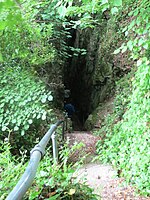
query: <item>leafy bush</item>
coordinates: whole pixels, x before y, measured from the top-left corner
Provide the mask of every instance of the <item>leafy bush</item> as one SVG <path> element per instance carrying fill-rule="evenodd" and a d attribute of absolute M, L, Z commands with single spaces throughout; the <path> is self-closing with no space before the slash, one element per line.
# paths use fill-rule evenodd
<path fill-rule="evenodd" d="M 116 82 L 116 86 L 115 99 L 114 103 L 115 109 L 115 116 L 120 119 L 122 118 L 122 116 L 125 112 L 127 108 L 128 103 L 130 102 L 132 87 L 132 83 L 133 71 L 125 75 L 124 76 L 124 77 L 120 79 L 120 80 Z"/>
<path fill-rule="evenodd" d="M 1 89 L 0 94 L 0 128 L 2 133 L 0 138 L 8 137 L 9 132 L 9 138 L 15 140 L 15 143 L 21 143 L 21 136 L 26 135 L 24 139 L 29 139 L 25 133 L 29 133 L 29 129 L 35 132 L 35 127 L 38 128 L 42 122 L 46 121 L 47 117 L 51 115 L 52 111 L 48 106 L 48 102 L 53 100 L 51 92 L 47 91 L 44 85 L 40 81 L 27 71 L 23 70 L 18 67 L 10 68 L 10 67 L 0 71 L 0 85 Z"/>
<path fill-rule="evenodd" d="M 21 161 L 17 161 L 16 157 L 12 156 L 10 152 L 10 145 L 6 142 L 2 143 L 0 143 L 1 144 L 0 149 L 0 192 L 1 200 L 4 199 L 6 199 L 6 197 L 10 190 L 14 187 L 25 168 L 25 165 L 23 164 L 24 160 L 24 156 L 23 156 Z"/>
<path fill-rule="evenodd" d="M 51 155 L 47 152 L 45 156 L 41 162 L 35 179 L 31 187 L 27 192 L 24 198 L 29 200 L 36 199 L 47 199 L 53 200 L 57 199 L 74 200 L 97 200 L 96 195 L 92 194 L 93 190 L 84 184 L 80 184 L 78 180 L 74 177 L 74 173 L 80 165 L 78 162 L 74 165 L 67 164 L 68 157 L 76 148 L 80 148 L 81 144 L 76 145 L 69 149 L 66 144 L 64 148 L 60 151 L 61 163 L 57 165 L 53 161 Z M 18 180 L 26 165 L 23 165 L 24 158 L 20 164 L 15 159 L 15 157 L 12 157 L 10 153 L 10 147 L 8 143 L 4 143 L 1 148 L 0 162 L 1 166 L 0 168 L 1 172 L 0 192 L 1 200 L 5 199 L 9 193 L 16 184 Z"/>
<path fill-rule="evenodd" d="M 150 140 L 150 136 L 149 125 L 150 121 L 149 112 L 150 112 L 149 97 L 150 83 L 149 85 L 150 75 L 150 69 L 146 62 L 143 62 L 136 73 L 135 79 L 133 85 L 133 93 L 131 97 L 131 101 L 128 105 L 129 108 L 123 116 L 123 120 L 117 123 L 112 130 L 112 134 L 107 134 L 107 138 L 104 142 L 103 148 L 99 142 L 98 146 L 98 150 L 101 155 L 101 159 L 107 161 L 105 162 L 110 162 L 117 167 L 123 176 L 126 177 L 126 180 L 132 183 L 136 184 L 136 186 L 142 193 L 146 195 L 150 194 L 149 173 L 149 167 L 150 159 L 149 154 L 150 148 L 148 142 Z"/>
<path fill-rule="evenodd" d="M 131 51 L 130 56 L 134 62 L 136 71 L 134 76 L 128 80 L 132 83 L 127 86 L 126 83 L 122 86 L 120 85 L 121 89 L 123 86 L 127 89 L 124 89 L 117 95 L 116 100 L 116 104 L 119 115 L 121 109 L 121 117 L 115 125 L 113 120 L 111 127 L 113 128 L 107 130 L 107 134 L 104 141 L 98 143 L 98 151 L 100 155 L 100 159 L 106 162 L 110 162 L 118 168 L 119 175 L 124 176 L 127 182 L 133 183 L 140 192 L 145 195 L 150 195 L 150 184 L 149 179 L 150 173 L 150 169 L 149 165 L 150 161 L 150 155 L 149 157 L 150 147 L 148 141 L 150 141 L 150 115 L 149 117 L 150 109 L 150 73 L 149 46 L 150 42 L 149 37 L 149 33 L 150 27 L 148 21 L 149 21 L 149 17 L 148 13 L 150 9 L 150 4 L 148 0 L 133 2 L 132 5 L 133 8 L 128 14 L 129 19 L 123 23 L 126 25 L 122 31 L 126 35 L 126 40 L 119 49 L 114 52 L 115 54 L 120 52 L 123 53 L 127 51 L 127 49 Z M 130 23 L 127 21 L 130 20 Z"/>
<path fill-rule="evenodd" d="M 29 8 L 29 5 L 35 6 L 33 1 L 25 2 L 22 7 L 21 2 L 16 2 L 9 0 L 5 0 L 0 3 L 0 9 L 1 13 L 0 20 L 0 35 L 1 33 L 0 41 L 1 45 L 0 52 L 0 61 L 8 63 L 12 66 L 16 63 L 20 63 L 21 67 L 25 66 L 27 67 L 32 66 L 32 68 L 36 66 L 42 65 L 53 60 L 54 56 L 54 50 L 52 46 L 48 41 L 52 34 L 52 23 L 39 25 L 38 23 L 34 22 L 33 17 L 37 17 L 32 13 L 37 13 L 36 6 L 32 12 Z"/>

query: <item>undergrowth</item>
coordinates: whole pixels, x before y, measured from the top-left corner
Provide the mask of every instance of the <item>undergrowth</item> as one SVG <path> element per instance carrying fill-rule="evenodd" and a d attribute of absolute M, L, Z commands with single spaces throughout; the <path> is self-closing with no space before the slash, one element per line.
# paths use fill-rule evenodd
<path fill-rule="evenodd" d="M 0 93 L 0 128 L 1 132 L 0 136 L 0 140 L 2 140 L 6 137 L 8 137 L 9 141 L 13 147 L 13 151 L 16 155 L 20 149 L 26 149 L 30 150 L 32 145 L 34 144 L 34 138 L 38 138 L 41 133 L 39 132 L 44 132 L 43 127 L 47 128 L 47 122 L 54 117 L 53 116 L 52 104 L 51 102 L 53 98 L 50 91 L 47 90 L 43 82 L 39 80 L 39 78 L 31 73 L 27 70 L 22 69 L 18 66 L 14 67 L 2 68 L 0 71 L 0 84 L 1 88 Z"/>
<path fill-rule="evenodd" d="M 125 38 L 120 48 L 115 50 L 114 54 L 122 54 L 126 52 L 129 58 L 134 63 L 130 67 L 136 71 L 132 75 L 130 74 L 118 82 L 113 114 L 107 117 L 103 127 L 106 131 L 106 135 L 104 140 L 97 143 L 97 150 L 100 155 L 100 159 L 105 162 L 110 162 L 117 168 L 120 176 L 124 176 L 127 182 L 134 184 L 138 192 L 144 195 L 150 196 L 150 184 L 149 180 L 150 174 L 150 147 L 149 143 L 150 139 L 150 68 L 150 58 L 149 56 L 150 48 L 149 31 L 150 29 L 148 12 L 150 11 L 149 2 L 148 0 L 132 2 L 130 2 L 130 6 L 125 10 L 123 10 L 126 15 L 126 19 L 124 19 L 123 24 L 120 30 L 124 34 Z M 97 134 L 102 134 L 101 129 Z"/>
<path fill-rule="evenodd" d="M 34 181 L 32 185 L 25 195 L 23 199 L 26 200 L 40 199 L 41 200 L 45 199 L 54 200 L 64 199 L 65 200 L 96 200 L 97 198 L 95 194 L 93 194 L 93 190 L 87 186 L 83 181 L 82 185 L 77 179 L 74 174 L 77 169 L 81 166 L 82 162 L 78 162 L 74 164 L 68 164 L 68 160 L 71 154 L 76 150 L 81 148 L 83 144 L 75 144 L 71 149 L 68 147 L 68 143 L 66 143 L 63 148 L 59 151 L 60 163 L 56 164 L 53 160 L 49 149 L 46 154 L 42 160 L 39 167 Z M 25 161 L 25 156 L 26 155 L 22 156 L 22 161 L 17 161 L 15 157 L 11 155 L 10 150 L 10 144 L 6 142 L 2 144 L 0 149 L 1 153 L 0 154 L 0 173 L 1 171 L 0 180 L 0 192 L 1 200 L 4 200 L 14 187 L 23 173 L 27 164 Z"/>
<path fill-rule="evenodd" d="M 120 176 L 124 176 L 129 184 L 130 183 L 135 184 L 137 189 L 144 195 L 150 195 L 150 185 L 149 181 L 150 173 L 150 169 L 149 165 L 150 161 L 150 146 L 148 142 L 150 139 L 150 119 L 149 115 L 150 111 L 150 103 L 149 99 L 150 83 L 149 84 L 150 76 L 150 69 L 147 63 L 146 59 L 139 67 L 134 77 L 128 75 L 126 81 L 130 84 L 122 84 L 120 79 L 117 89 L 114 107 L 114 114 L 107 116 L 107 117 L 102 128 L 106 131 L 106 136 L 104 141 L 99 141 L 97 145 L 97 151 L 100 155 L 100 159 L 105 162 L 109 162 L 113 164 L 113 166 L 117 167 Z M 98 134 L 102 134 L 101 130 L 96 133 Z M 130 83 L 132 80 L 132 93 Z M 122 83 L 125 83 L 124 77 Z"/>

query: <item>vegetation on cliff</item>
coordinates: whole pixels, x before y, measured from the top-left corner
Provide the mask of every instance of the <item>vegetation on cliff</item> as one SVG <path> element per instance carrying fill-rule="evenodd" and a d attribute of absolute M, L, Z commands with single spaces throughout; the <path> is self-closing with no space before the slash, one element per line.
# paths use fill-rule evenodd
<path fill-rule="evenodd" d="M 127 182 L 135 184 L 136 188 L 143 194 L 148 195 L 150 194 L 150 185 L 149 181 L 150 171 L 149 165 L 150 159 L 149 155 L 150 147 L 148 142 L 150 139 L 150 125 L 149 127 L 150 120 L 149 116 L 150 108 L 150 58 L 149 54 L 150 50 L 150 43 L 149 36 L 150 30 L 149 17 L 150 5 L 148 1 L 137 2 L 131 3 L 132 7 L 126 6 L 127 10 L 123 10 L 123 14 L 126 16 L 126 20 L 123 17 L 124 23 L 120 31 L 124 33 L 124 39 L 123 44 L 119 48 L 115 50 L 114 54 L 125 53 L 126 51 L 129 57 L 133 62 L 131 67 L 133 72 L 129 74 L 122 81 L 118 81 L 117 86 L 115 103 L 114 110 L 114 114 L 110 115 L 106 120 L 107 124 L 103 128 L 106 132 L 106 137 L 104 141 L 98 143 L 98 151 L 100 155 L 100 158 L 106 162 L 110 162 L 117 167 L 119 175 L 125 177 Z"/>
<path fill-rule="evenodd" d="M 136 1 L 128 0 L 122 2 L 122 0 L 89 0 L 75 1 L 71 0 L 63 1 L 54 0 L 50 2 L 48 0 L 42 1 L 31 0 L 27 1 L 22 1 L 4 0 L 0 2 L 0 68 L 0 84 L 1 88 L 0 95 L 0 139 L 2 145 L 0 163 L 2 163 L 0 170 L 3 178 L 7 175 L 8 183 L 12 178 L 12 169 L 16 176 L 18 169 L 24 170 L 17 161 L 17 167 L 14 167 L 16 162 L 14 157 L 10 153 L 10 148 L 14 154 L 22 153 L 22 147 L 29 150 L 33 144 L 33 140 L 40 137 L 47 128 L 49 123 L 55 118 L 54 109 L 54 105 L 62 104 L 62 100 L 58 103 L 58 97 L 62 99 L 63 82 L 63 74 L 67 61 L 74 56 L 84 56 L 86 61 L 88 55 L 86 49 L 69 46 L 67 42 L 73 38 L 71 34 L 73 30 L 81 33 L 87 30 L 96 30 L 95 27 L 101 27 L 105 26 L 106 34 L 102 36 L 101 44 L 96 55 L 102 58 L 96 64 L 99 69 L 112 59 L 112 74 L 116 79 L 116 95 L 114 113 L 108 117 L 102 128 L 96 133 L 102 136 L 104 128 L 106 131 L 106 135 L 103 141 L 100 141 L 97 146 L 97 150 L 100 155 L 100 159 L 106 162 L 111 162 L 118 170 L 119 175 L 125 177 L 127 181 L 133 183 L 140 192 L 145 195 L 150 195 L 150 185 L 149 181 L 150 171 L 149 164 L 150 162 L 149 157 L 150 147 L 148 142 L 150 139 L 149 133 L 150 127 L 150 55 L 150 25 L 149 21 L 150 5 L 149 0 Z M 66 162 L 68 155 L 67 151 L 62 151 L 61 155 L 64 160 L 64 165 L 59 168 L 54 169 L 54 176 L 50 177 L 48 174 L 50 170 L 51 161 L 47 155 L 45 161 L 43 161 L 41 167 L 42 171 L 33 185 L 37 190 L 31 191 L 27 194 L 29 199 L 34 199 L 43 194 L 45 187 L 50 194 L 49 199 L 56 199 L 60 198 L 73 199 L 94 199 L 96 198 L 88 187 L 79 185 L 72 181 L 72 166 L 68 166 Z M 3 199 L 6 197 L 7 193 L 14 184 L 6 186 L 5 181 L 1 181 L 0 188 L 4 193 Z M 96 85 L 98 79 L 97 70 L 93 81 Z M 49 186 L 53 186 L 54 191 L 49 191 Z M 54 178 L 57 179 L 57 184 L 54 184 Z M 9 145 L 5 142 L 8 137 Z M 105 79 L 101 82 L 105 85 Z M 50 182 L 46 182 L 49 177 Z M 38 189 L 37 184 L 41 184 Z M 122 80 L 118 79 L 123 76 Z"/>

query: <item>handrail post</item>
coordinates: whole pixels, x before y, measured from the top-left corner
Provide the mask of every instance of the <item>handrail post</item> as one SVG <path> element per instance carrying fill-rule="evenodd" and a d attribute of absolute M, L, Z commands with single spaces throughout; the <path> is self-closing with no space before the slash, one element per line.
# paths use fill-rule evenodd
<path fill-rule="evenodd" d="M 55 131 L 51 136 L 52 142 L 53 152 L 53 156 L 54 162 L 58 163 L 58 153 L 57 140 L 57 136 Z"/>
<path fill-rule="evenodd" d="M 32 150 L 31 152 L 30 159 L 29 163 L 24 173 L 16 185 L 13 189 L 9 194 L 6 199 L 7 200 L 21 200 L 28 189 L 31 185 L 34 179 L 38 165 L 41 159 L 44 155 L 46 147 L 51 137 L 52 141 L 53 149 L 53 155 L 54 161 L 57 165 L 58 161 L 58 155 L 57 138 L 56 133 L 55 131 L 60 124 L 64 122 L 64 120 L 60 120 L 56 123 L 51 125 L 50 129 L 48 131 L 40 141 Z"/>
<path fill-rule="evenodd" d="M 65 128 L 65 121 L 63 121 L 62 126 L 62 141 L 64 141 Z"/>
<path fill-rule="evenodd" d="M 65 131 L 69 130 L 68 129 L 67 116 L 65 119 Z"/>

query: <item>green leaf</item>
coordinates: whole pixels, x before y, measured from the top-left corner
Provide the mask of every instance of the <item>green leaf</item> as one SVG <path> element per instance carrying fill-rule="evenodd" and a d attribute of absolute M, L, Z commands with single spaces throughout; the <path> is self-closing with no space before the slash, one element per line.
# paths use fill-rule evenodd
<path fill-rule="evenodd" d="M 127 43 L 127 47 L 128 47 L 131 52 L 133 48 L 133 43 L 130 39 Z"/>
<path fill-rule="evenodd" d="M 137 16 L 139 12 L 139 10 L 137 8 L 133 13 L 134 16 Z"/>
<path fill-rule="evenodd" d="M 0 54 L 0 62 L 4 61 L 3 60 L 3 57 L 1 53 Z"/>
<path fill-rule="evenodd" d="M 32 118 L 31 120 L 30 118 L 28 121 L 29 124 L 32 124 L 33 122 Z"/>
<path fill-rule="evenodd" d="M 18 125 L 17 127 L 16 125 L 14 128 L 14 131 L 18 131 L 19 129 Z"/>
<path fill-rule="evenodd" d="M 120 48 L 116 49 L 113 53 L 113 54 L 117 54 L 120 53 Z"/>
<path fill-rule="evenodd" d="M 22 137 L 25 133 L 25 131 L 23 130 L 21 130 L 21 135 Z"/>
<path fill-rule="evenodd" d="M 53 96 L 51 95 L 49 95 L 48 98 L 49 101 L 52 101 L 53 100 Z"/>
<path fill-rule="evenodd" d="M 37 119 L 40 119 L 41 118 L 41 114 L 40 113 L 37 115 Z"/>
<path fill-rule="evenodd" d="M 127 30 L 125 33 L 125 36 L 127 36 L 129 32 Z"/>
<path fill-rule="evenodd" d="M 118 8 L 117 7 L 113 7 L 111 10 L 111 14 L 113 15 L 117 13 L 118 12 Z"/>
<path fill-rule="evenodd" d="M 0 103 L 0 108 L 3 108 L 5 104 L 6 103 L 2 103 L 1 105 Z"/>
<path fill-rule="evenodd" d="M 8 128 L 5 126 L 6 125 L 2 126 L 2 131 L 4 131 Z"/>
<path fill-rule="evenodd" d="M 102 0 L 102 5 L 108 3 L 108 0 Z"/>
<path fill-rule="evenodd" d="M 53 196 L 49 198 L 47 199 L 49 200 L 57 200 L 60 195 L 61 194 L 57 194 Z"/>
<path fill-rule="evenodd" d="M 131 30 L 135 24 L 135 20 L 132 20 L 128 27 L 128 30 Z"/>
<path fill-rule="evenodd" d="M 24 127 L 25 130 L 28 130 L 29 128 L 29 124 L 26 124 Z"/>
<path fill-rule="evenodd" d="M 48 95 L 44 95 L 42 98 L 41 102 L 44 103 L 46 102 L 47 96 Z"/>
<path fill-rule="evenodd" d="M 76 189 L 70 189 L 68 193 L 68 194 L 72 196 L 74 193 L 75 195 Z"/>
<path fill-rule="evenodd" d="M 122 52 L 123 53 L 127 50 L 127 46 L 123 46 L 122 49 L 121 53 Z"/>
<path fill-rule="evenodd" d="M 148 43 L 145 43 L 143 46 L 143 48 L 148 49 Z"/>
<path fill-rule="evenodd" d="M 0 117 L 0 123 L 2 123 L 3 119 L 3 117 Z"/>
<path fill-rule="evenodd" d="M 6 25 L 6 21 L 0 21 L 0 30 L 4 30 L 7 24 Z"/>
<path fill-rule="evenodd" d="M 140 46 L 146 41 L 142 38 L 140 38 L 138 42 L 138 45 Z"/>
<path fill-rule="evenodd" d="M 122 6 L 122 0 L 113 0 L 113 6 Z"/>
<path fill-rule="evenodd" d="M 42 116 L 42 120 L 45 120 L 46 118 L 46 114 L 48 113 L 44 112 Z"/>
<path fill-rule="evenodd" d="M 81 55 L 86 55 L 88 53 L 86 52 L 82 52 Z"/>
<path fill-rule="evenodd" d="M 139 17 L 136 19 L 136 23 L 138 27 L 141 23 L 142 22 L 140 18 Z"/>
<path fill-rule="evenodd" d="M 37 113 L 34 113 L 32 117 L 33 118 L 35 118 L 37 115 Z"/>
<path fill-rule="evenodd" d="M 16 119 L 13 119 L 12 122 L 14 125 L 16 123 Z"/>
<path fill-rule="evenodd" d="M 57 10 L 61 18 L 65 16 L 67 11 L 67 10 L 65 6 L 61 5 L 60 8 L 59 6 Z"/>

